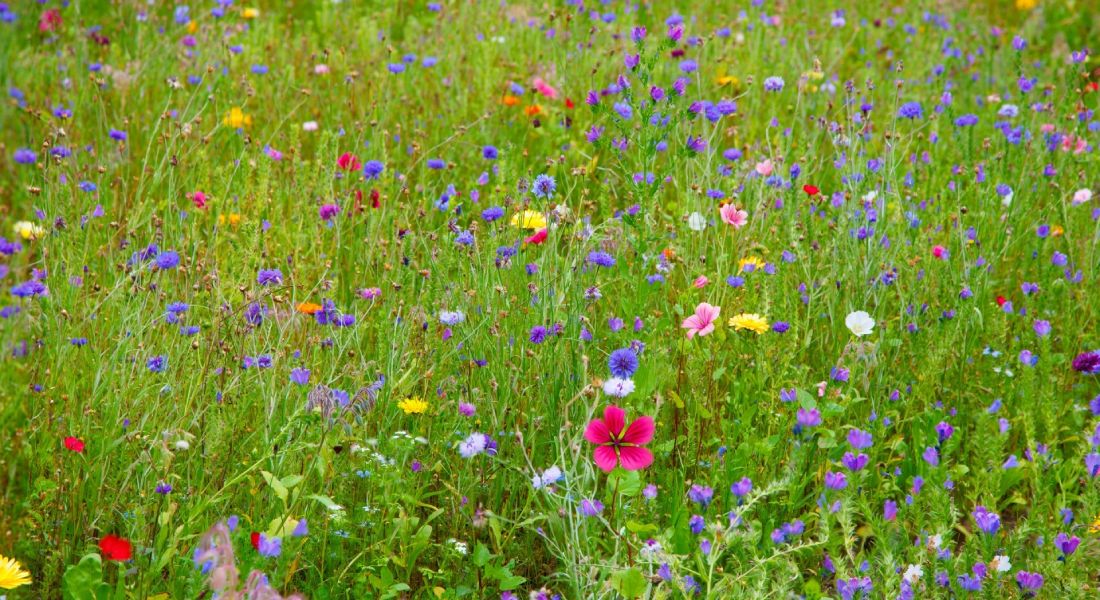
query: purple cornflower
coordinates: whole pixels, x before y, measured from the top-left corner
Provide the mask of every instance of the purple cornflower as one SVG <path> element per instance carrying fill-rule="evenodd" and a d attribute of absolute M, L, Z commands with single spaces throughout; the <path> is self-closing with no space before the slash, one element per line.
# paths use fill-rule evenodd
<path fill-rule="evenodd" d="M 778 92 L 782 90 L 785 85 L 785 81 L 781 77 L 775 76 L 766 78 L 763 85 L 765 90 L 771 92 Z"/>
<path fill-rule="evenodd" d="M 607 268 L 614 266 L 616 262 L 613 256 L 605 252 L 599 251 L 591 251 L 587 257 L 587 262 L 594 265 Z"/>
<path fill-rule="evenodd" d="M 636 372 L 639 363 L 637 355 L 631 348 L 622 348 L 611 353 L 608 360 L 609 370 L 613 376 L 624 379 L 629 379 Z"/>
<path fill-rule="evenodd" d="M 1074 358 L 1072 362 L 1072 368 L 1078 372 L 1088 374 L 1096 374 L 1100 373 L 1100 351 L 1090 351 L 1081 353 Z"/>
<path fill-rule="evenodd" d="M 262 286 L 279 285 L 283 283 L 283 275 L 279 269 L 262 269 L 258 272 L 257 283 Z"/>
<path fill-rule="evenodd" d="M 710 502 L 713 500 L 714 492 L 712 488 L 697 484 L 693 484 L 687 493 L 690 500 L 698 504 L 704 509 L 706 509 Z"/>
<path fill-rule="evenodd" d="M 536 344 L 540 344 L 544 342 L 548 335 L 548 330 L 544 327 L 540 325 L 536 325 L 530 330 L 529 337 L 530 342 Z"/>
<path fill-rule="evenodd" d="M 168 270 L 177 267 L 180 263 L 180 257 L 178 253 L 171 250 L 159 252 L 154 261 L 155 266 L 162 270 Z"/>

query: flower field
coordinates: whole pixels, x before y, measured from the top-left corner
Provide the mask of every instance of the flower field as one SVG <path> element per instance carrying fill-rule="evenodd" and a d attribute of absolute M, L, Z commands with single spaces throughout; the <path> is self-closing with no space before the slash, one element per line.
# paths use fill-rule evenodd
<path fill-rule="evenodd" d="M 1065 598 L 1100 598 L 1100 73 L 1096 8 L 1081 0 L 841 1 L 554 1 L 74 2 L 0 2 L 0 545 L 0 599 L 284 599 Z"/>

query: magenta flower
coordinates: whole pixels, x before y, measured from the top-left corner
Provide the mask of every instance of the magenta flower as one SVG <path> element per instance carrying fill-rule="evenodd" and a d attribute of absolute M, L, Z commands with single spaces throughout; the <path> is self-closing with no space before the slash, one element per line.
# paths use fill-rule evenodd
<path fill-rule="evenodd" d="M 605 472 L 611 472 L 620 462 L 625 470 L 641 470 L 652 464 L 654 458 L 652 453 L 643 446 L 653 440 L 655 427 L 653 418 L 648 416 L 639 417 L 627 426 L 625 424 L 625 412 L 622 408 L 609 404 L 605 409 L 603 418 L 593 420 L 587 425 L 584 436 L 586 440 L 596 445 L 594 456 L 597 466 Z"/>

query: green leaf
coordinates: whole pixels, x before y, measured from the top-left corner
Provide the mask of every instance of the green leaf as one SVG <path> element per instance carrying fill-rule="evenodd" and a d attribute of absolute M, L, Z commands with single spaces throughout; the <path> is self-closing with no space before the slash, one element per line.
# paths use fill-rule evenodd
<path fill-rule="evenodd" d="M 343 509 L 340 505 L 336 503 L 328 496 L 316 495 L 311 495 L 307 497 L 318 502 L 325 506 L 329 510 L 335 512 L 339 511 Z"/>
<path fill-rule="evenodd" d="M 70 565 L 66 570 L 62 579 L 62 595 L 65 600 L 103 600 L 111 597 L 110 587 L 102 580 L 102 560 L 98 552 L 83 556 L 77 565 Z"/>
<path fill-rule="evenodd" d="M 816 399 L 806 391 L 800 388 L 796 389 L 796 396 L 801 407 L 802 408 L 808 411 L 817 407 Z"/>
<path fill-rule="evenodd" d="M 612 575 L 611 580 L 612 588 L 626 598 L 636 598 L 641 597 L 645 593 L 648 586 L 646 579 L 640 571 L 636 568 L 632 568 L 627 570 L 617 572 Z"/>
<path fill-rule="evenodd" d="M 726 367 L 722 366 L 715 370 L 712 375 L 712 380 L 717 381 L 723 376 L 726 371 Z"/>
<path fill-rule="evenodd" d="M 641 482 L 641 476 L 639 471 L 629 471 L 617 469 L 609 476 L 609 488 L 613 490 L 617 489 L 620 496 L 627 497 L 631 497 L 639 493 L 642 487 Z"/>
<path fill-rule="evenodd" d="M 261 474 L 265 480 L 275 493 L 284 503 L 287 502 L 289 490 L 278 477 L 267 471 L 261 471 Z"/>
<path fill-rule="evenodd" d="M 484 567 L 493 556 L 486 546 L 479 542 L 471 556 L 472 562 L 479 567 Z"/>
<path fill-rule="evenodd" d="M 658 527 L 653 524 L 645 524 L 629 519 L 626 525 L 628 530 L 636 534 L 640 535 L 658 531 Z"/>

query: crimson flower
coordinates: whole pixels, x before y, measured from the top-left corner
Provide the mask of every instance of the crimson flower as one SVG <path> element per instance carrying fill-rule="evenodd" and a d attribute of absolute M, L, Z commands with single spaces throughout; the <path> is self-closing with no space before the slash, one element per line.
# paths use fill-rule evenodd
<path fill-rule="evenodd" d="M 546 228 L 540 230 L 532 236 L 525 238 L 525 243 L 529 244 L 538 245 L 543 243 L 547 238 L 548 233 Z"/>
<path fill-rule="evenodd" d="M 361 162 L 354 154 L 348 153 L 344 153 L 338 158 L 337 163 L 338 167 L 342 170 L 349 171 L 359 170 L 361 167 Z"/>
<path fill-rule="evenodd" d="M 255 531 L 250 533 L 250 542 L 254 549 L 259 550 L 260 533 Z"/>
<path fill-rule="evenodd" d="M 83 453 L 85 446 L 84 442 L 77 437 L 69 436 L 70 437 L 65 437 L 63 442 L 65 447 L 72 452 Z"/>
<path fill-rule="evenodd" d="M 816 195 L 820 192 L 819 188 L 811 184 L 803 185 L 803 190 L 808 196 L 812 197 Z"/>
<path fill-rule="evenodd" d="M 609 404 L 605 409 L 603 418 L 593 420 L 587 425 L 584 436 L 586 440 L 596 445 L 594 456 L 597 466 L 605 472 L 611 472 L 620 462 L 625 470 L 641 470 L 652 464 L 654 458 L 652 452 L 642 446 L 653 440 L 655 427 L 653 417 L 642 416 L 625 426 L 625 412 L 622 408 Z"/>
<path fill-rule="evenodd" d="M 107 535 L 100 540 L 99 547 L 104 557 L 109 560 L 120 561 L 129 561 L 132 557 L 132 547 L 131 542 L 123 538 L 113 535 Z"/>

